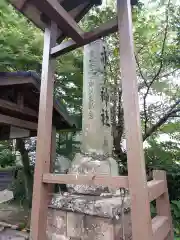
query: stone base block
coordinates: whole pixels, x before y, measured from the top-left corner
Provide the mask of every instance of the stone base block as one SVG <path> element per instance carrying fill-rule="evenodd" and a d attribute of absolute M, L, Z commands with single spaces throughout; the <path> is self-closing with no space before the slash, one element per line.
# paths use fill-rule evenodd
<path fill-rule="evenodd" d="M 80 213 L 64 211 L 64 210 L 49 208 L 49 213 L 47 227 L 47 232 L 48 240 L 69 240 L 67 239 L 79 240 L 127 240 L 131 239 L 131 228 L 130 213 L 126 213 L 119 217 L 119 219 L 113 219 L 105 217 L 94 216 Z"/>

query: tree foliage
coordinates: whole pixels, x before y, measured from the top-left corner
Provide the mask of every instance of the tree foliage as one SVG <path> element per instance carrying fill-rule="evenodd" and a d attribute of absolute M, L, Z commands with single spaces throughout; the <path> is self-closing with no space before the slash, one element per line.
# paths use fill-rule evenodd
<path fill-rule="evenodd" d="M 12 153 L 12 149 L 11 142 L 9 141 L 3 141 L 5 142 L 1 142 L 0 147 L 0 168 L 5 168 L 10 166 L 14 166 L 15 165 L 15 161 L 16 157 L 15 154 Z"/>
<path fill-rule="evenodd" d="M 23 17 L 17 11 L 13 9 L 13 7 L 7 4 L 7 1 L 3 0 L 0 3 L 0 46 L 1 50 L 0 59 L 0 71 L 30 70 L 39 70 L 39 66 L 42 56 L 42 50 L 43 42 L 42 33 Z"/>

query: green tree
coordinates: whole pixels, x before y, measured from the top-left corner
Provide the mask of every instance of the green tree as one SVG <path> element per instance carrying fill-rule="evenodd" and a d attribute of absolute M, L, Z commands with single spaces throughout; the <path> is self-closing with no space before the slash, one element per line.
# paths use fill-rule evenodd
<path fill-rule="evenodd" d="M 15 10 L 4 0 L 0 1 L 0 45 L 1 49 L 0 60 L 0 71 L 11 71 L 22 70 L 26 71 L 31 70 L 35 70 L 39 71 L 40 67 L 40 64 L 42 56 L 42 50 L 43 42 L 42 33 L 37 29 L 29 22 Z"/>
<path fill-rule="evenodd" d="M 11 166 L 15 166 L 15 162 L 16 158 L 14 153 L 13 155 L 12 149 L 12 145 L 11 141 L 3 141 L 2 143 L 1 141 L 0 148 L 0 168 L 3 168 Z"/>

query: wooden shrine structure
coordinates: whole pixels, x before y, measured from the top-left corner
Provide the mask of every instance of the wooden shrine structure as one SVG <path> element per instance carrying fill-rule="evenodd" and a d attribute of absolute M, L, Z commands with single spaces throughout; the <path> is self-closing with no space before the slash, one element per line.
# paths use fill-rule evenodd
<path fill-rule="evenodd" d="M 0 140 L 6 140 L 8 139 L 37 136 L 38 118 L 39 107 L 40 87 L 41 82 L 39 75 L 33 72 L 9 72 L 11 73 L 4 72 L 0 72 Z M 75 124 L 74 123 L 68 114 L 66 109 L 62 103 L 59 103 L 54 97 L 53 104 L 53 125 L 57 130 L 74 128 Z"/>
<path fill-rule="evenodd" d="M 155 171 L 153 180 L 147 183 L 143 150 L 137 85 L 136 68 L 134 53 L 131 10 L 132 6 L 137 1 L 123 0 L 117 0 L 117 17 L 89 32 L 83 32 L 77 23 L 95 5 L 101 4 L 102 0 L 9 0 L 15 7 L 32 21 L 40 28 L 45 31 L 44 36 L 44 45 L 42 69 L 39 112 L 36 162 L 34 178 L 34 187 L 31 222 L 31 240 L 46 240 L 46 228 L 47 214 L 49 199 L 49 193 L 51 190 L 51 185 L 57 183 L 73 184 L 102 185 L 117 188 L 128 188 L 130 193 L 131 203 L 132 240 L 173 240 L 173 232 L 166 177 L 165 173 L 161 171 Z M 55 65 L 54 64 L 55 58 L 74 49 L 85 45 L 100 38 L 108 35 L 117 31 L 119 32 L 120 46 L 120 61 L 123 101 L 127 147 L 128 176 L 119 176 L 115 177 L 103 176 L 95 176 L 55 175 L 50 172 L 50 166 L 53 158 L 52 149 L 54 142 L 52 127 L 53 94 Z M 151 220 L 150 203 L 150 202 L 156 199 L 157 216 Z M 70 40 L 63 40 L 68 38 Z"/>

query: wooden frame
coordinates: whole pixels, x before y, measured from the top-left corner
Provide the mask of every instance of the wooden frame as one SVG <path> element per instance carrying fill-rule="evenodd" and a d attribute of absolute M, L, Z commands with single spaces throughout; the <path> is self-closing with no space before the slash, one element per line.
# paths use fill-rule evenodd
<path fill-rule="evenodd" d="M 156 239 L 161 240 L 165 239 L 170 232 L 171 234 L 169 239 L 173 240 L 172 223 L 170 213 L 170 209 L 166 210 L 162 206 L 169 205 L 168 199 L 163 196 L 167 196 L 166 179 L 155 179 L 151 182 L 147 184 L 144 159 L 143 152 L 142 139 L 137 86 L 136 69 L 134 54 L 130 0 L 117 0 L 118 20 L 118 25 L 120 40 L 120 50 L 121 60 L 120 64 L 122 77 L 123 103 L 124 109 L 125 124 L 127 144 L 128 170 L 128 177 L 116 177 L 114 178 L 106 176 L 92 176 L 58 175 L 48 173 L 48 166 L 43 170 L 43 165 L 39 163 L 36 167 L 35 178 L 35 182 L 37 186 L 34 187 L 34 195 L 38 195 L 38 199 L 34 196 L 33 200 L 32 223 L 32 228 L 33 240 L 40 240 L 45 238 L 45 230 L 47 207 L 47 201 L 43 202 L 42 197 L 48 198 L 48 184 L 62 183 L 106 185 L 112 187 L 120 187 L 129 188 L 131 199 L 131 207 L 132 229 L 133 240 L 143 239 L 148 240 Z M 76 42 L 72 40 L 50 48 L 51 57 L 55 57 L 91 42 L 99 38 L 117 30 L 117 20 L 115 19 L 104 25 L 92 32 L 84 35 L 83 41 Z M 42 158 L 46 158 L 49 166 L 50 158 L 47 151 L 42 145 L 37 147 L 37 162 L 42 162 Z M 41 120 L 50 131 L 51 125 L 50 118 L 48 113 L 46 122 L 39 118 L 39 146 L 45 134 L 41 132 L 42 130 Z M 150 206 L 149 202 L 156 199 L 159 215 L 151 221 Z M 42 93 L 46 101 L 45 114 L 47 111 L 48 99 L 51 101 L 51 95 L 49 98 Z M 47 73 L 46 73 L 46 88 L 48 84 Z M 47 63 L 49 59 L 47 55 L 46 59 Z M 34 222 L 34 218 L 39 220 Z M 46 45 L 44 51 L 48 48 Z M 42 175 L 42 181 L 39 179 Z M 42 214 L 44 208 L 46 211 Z M 46 134 L 46 138 L 50 137 Z M 128 116 L 131 112 L 131 117 Z"/>
<path fill-rule="evenodd" d="M 34 4 L 32 3 L 36 1 L 18 0 L 9 0 L 13 6 L 21 12 L 28 18 L 38 27 L 43 30 L 45 29 L 46 25 L 47 24 L 43 21 L 42 12 L 35 8 Z M 77 22 L 79 22 L 87 12 L 91 9 L 93 4 L 90 1 L 86 0 L 87 1 L 82 1 L 82 3 L 68 12 L 69 15 Z M 63 41 L 66 36 L 63 31 L 59 29 L 58 32 L 58 41 Z M 69 0 L 70 4 L 74 4 L 74 1 Z M 62 2 L 62 1 L 63 0 L 59 1 Z M 66 1 L 67 2 L 68 2 L 68 0 Z"/>
<path fill-rule="evenodd" d="M 132 234 L 133 240 L 173 240 L 173 231 L 169 200 L 168 193 L 166 175 L 164 171 L 155 171 L 152 181 L 147 184 L 144 157 L 142 139 L 138 92 L 134 52 L 132 28 L 131 4 L 130 0 L 117 0 L 117 11 L 118 19 L 112 20 L 89 33 L 82 33 L 72 16 L 59 4 L 57 0 L 35 0 L 31 2 L 46 16 L 45 26 L 44 45 L 42 72 L 42 81 L 40 99 L 37 147 L 36 162 L 34 178 L 34 185 L 31 224 L 31 239 L 36 240 L 46 240 L 46 231 L 47 209 L 48 209 L 50 185 L 57 183 L 62 183 L 103 185 L 115 188 L 119 187 L 128 188 L 130 193 L 131 201 L 131 210 Z M 117 177 L 89 175 L 85 176 L 65 175 L 57 175 L 50 173 L 52 160 L 55 152 L 55 131 L 52 127 L 52 121 L 54 70 L 54 58 L 98 39 L 118 30 L 120 43 L 120 61 L 122 88 L 125 128 L 127 144 L 128 177 Z M 58 27 L 62 29 L 62 39 L 66 36 L 71 36 L 72 40 L 64 42 L 57 46 L 56 42 L 59 30 Z M 150 203 L 150 202 L 156 199 L 157 216 L 151 220 Z M 23 8 L 25 1 L 23 1 L 21 7 Z M 13 2 L 19 0 L 10 0 Z"/>
<path fill-rule="evenodd" d="M 61 55 L 69 52 L 85 45 L 100 38 L 116 32 L 118 28 L 117 19 L 113 19 L 108 22 L 104 24 L 90 32 L 84 33 L 83 39 L 84 40 L 76 44 L 76 42 L 72 40 L 66 41 L 52 48 L 51 52 L 51 56 L 53 57 L 57 57 Z"/>
<path fill-rule="evenodd" d="M 156 198 L 156 203 L 157 215 L 161 216 L 165 216 L 168 220 L 168 222 L 170 230 L 169 234 L 167 238 L 167 240 L 173 240 L 174 238 L 173 226 L 172 221 L 171 210 L 169 202 L 169 197 L 167 183 L 166 172 L 162 171 L 155 171 L 154 170 L 153 175 L 154 180 L 163 180 L 165 184 L 165 190 L 164 194 L 163 194 Z M 155 239 L 158 240 L 158 239 L 159 238 Z"/>

